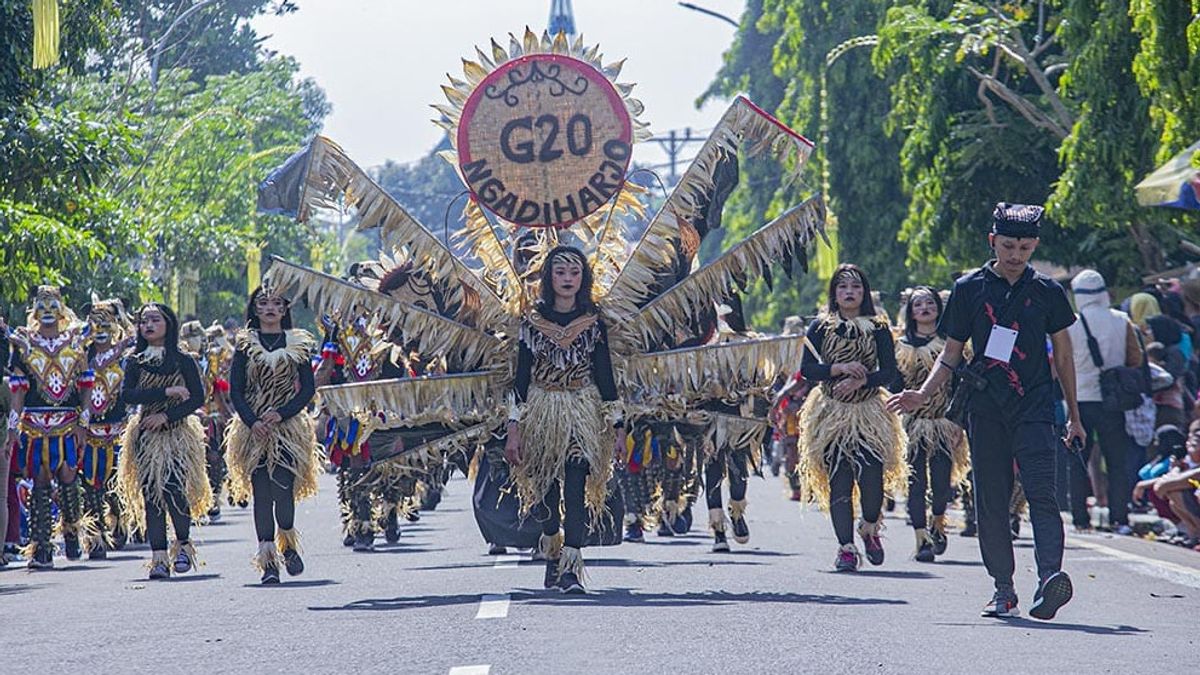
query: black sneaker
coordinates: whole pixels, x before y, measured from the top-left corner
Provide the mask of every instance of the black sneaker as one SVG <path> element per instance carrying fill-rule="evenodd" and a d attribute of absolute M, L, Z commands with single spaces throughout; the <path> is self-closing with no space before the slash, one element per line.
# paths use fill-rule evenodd
<path fill-rule="evenodd" d="M 1010 517 L 1010 526 L 1013 538 L 1019 537 L 1021 530 L 1021 516 L 1018 514 L 1012 514 Z"/>
<path fill-rule="evenodd" d="M 549 589 L 553 588 L 558 585 L 559 579 L 558 569 L 559 567 L 559 559 L 552 559 L 546 558 L 545 565 L 544 588 Z"/>
<path fill-rule="evenodd" d="M 30 570 L 51 569 L 54 567 L 52 551 L 46 546 L 42 546 L 35 552 L 34 556 L 29 559 L 27 566 Z"/>
<path fill-rule="evenodd" d="M 657 535 L 663 537 L 672 537 L 676 535 L 671 525 L 663 517 L 660 522 L 657 532 Z"/>
<path fill-rule="evenodd" d="M 563 594 L 586 594 L 586 590 L 582 582 L 574 572 L 567 570 L 560 575 L 558 581 L 558 587 Z"/>
<path fill-rule="evenodd" d="M 960 533 L 960 536 L 965 537 L 969 537 L 973 538 L 977 536 L 977 526 L 975 522 L 967 522 L 963 529 Z"/>
<path fill-rule="evenodd" d="M 948 539 L 944 531 L 935 529 L 929 532 L 932 541 L 933 551 L 935 555 L 939 556 L 944 554 L 948 547 Z"/>
<path fill-rule="evenodd" d="M 283 556 L 285 564 L 285 570 L 289 576 L 297 576 L 303 573 L 304 569 L 304 564 L 300 555 L 295 549 L 288 549 L 283 552 Z"/>
<path fill-rule="evenodd" d="M 921 543 L 916 553 L 915 558 L 916 561 L 926 563 L 931 563 L 935 561 L 935 549 L 932 543 L 926 541 Z"/>
<path fill-rule="evenodd" d="M 362 532 L 355 536 L 355 540 L 353 546 L 353 551 L 358 552 L 370 552 L 374 551 L 374 536 L 373 532 Z"/>
<path fill-rule="evenodd" d="M 625 530 L 624 541 L 628 542 L 639 543 L 644 542 L 644 532 L 640 521 L 635 520 L 627 525 Z"/>
<path fill-rule="evenodd" d="M 1009 590 L 997 590 L 994 595 L 991 601 L 986 605 L 981 612 L 981 617 L 1004 618 L 1013 618 L 1021 616 L 1018 607 L 1018 599 L 1015 593 Z"/>
<path fill-rule="evenodd" d="M 193 561 L 190 555 L 185 550 L 180 550 L 174 561 L 174 569 L 175 573 L 182 574 L 189 572 L 193 566 Z"/>
<path fill-rule="evenodd" d="M 343 537 L 342 543 L 344 547 L 351 547 L 355 545 L 355 535 L 348 533 Z"/>
<path fill-rule="evenodd" d="M 207 513 L 209 523 L 215 523 L 220 521 L 221 517 L 221 509 L 219 504 L 215 504 Z"/>
<path fill-rule="evenodd" d="M 1058 610 L 1073 598 L 1073 586 L 1069 576 L 1065 572 L 1059 571 L 1052 574 L 1040 583 L 1035 593 L 1034 601 L 1029 613 L 1034 618 L 1042 620 L 1049 620 L 1054 618 Z"/>
<path fill-rule="evenodd" d="M 420 519 L 420 515 L 418 511 L 414 510 L 405 514 L 405 518 L 408 522 L 413 523 L 417 523 Z"/>
<path fill-rule="evenodd" d="M 95 545 L 90 550 L 88 554 L 88 560 L 102 560 L 107 558 L 106 549 L 101 545 Z"/>
<path fill-rule="evenodd" d="M 690 508 L 680 513 L 671 524 L 671 528 L 674 534 L 679 535 L 687 534 L 691 530 L 692 520 L 691 510 Z"/>
<path fill-rule="evenodd" d="M 730 552 L 730 547 L 726 535 L 724 531 L 716 531 L 714 534 L 714 542 L 712 548 L 712 552 Z"/>
<path fill-rule="evenodd" d="M 170 576 L 169 568 L 165 562 L 158 562 L 153 565 L 148 576 L 150 580 L 161 580 L 168 579 Z"/>
<path fill-rule="evenodd" d="M 385 541 L 390 544 L 397 543 L 401 535 L 397 517 L 394 511 L 388 517 L 384 530 Z"/>
<path fill-rule="evenodd" d="M 77 536 L 65 535 L 64 538 L 65 557 L 69 560 L 73 561 L 78 560 L 82 557 L 82 551 L 80 542 Z"/>
<path fill-rule="evenodd" d="M 261 579 L 261 584 L 266 585 L 280 584 L 280 576 L 278 568 L 272 564 L 264 569 Z"/>
<path fill-rule="evenodd" d="M 734 539 L 737 543 L 742 544 L 748 543 L 750 536 L 748 525 L 744 517 L 740 517 L 731 520 L 731 527 Z"/>
<path fill-rule="evenodd" d="M 496 544 L 491 544 L 488 551 L 488 555 L 505 555 L 507 552 L 507 547 Z"/>
<path fill-rule="evenodd" d="M 250 505 L 247 499 L 237 500 L 236 504 L 240 509 L 245 509 Z"/>

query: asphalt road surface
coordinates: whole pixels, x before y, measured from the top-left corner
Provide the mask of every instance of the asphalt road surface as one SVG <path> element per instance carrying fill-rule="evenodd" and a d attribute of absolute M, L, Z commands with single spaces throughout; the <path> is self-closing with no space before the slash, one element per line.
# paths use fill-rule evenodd
<path fill-rule="evenodd" d="M 899 513 L 889 516 L 885 564 L 850 576 L 831 572 L 836 547 L 827 517 L 787 501 L 776 479 L 751 480 L 749 515 L 752 541 L 726 554 L 711 554 L 707 532 L 666 539 L 648 533 L 646 543 L 586 550 L 591 594 L 568 597 L 541 588 L 542 566 L 525 556 L 488 557 L 471 512 L 467 482 L 452 481 L 440 508 L 405 528 L 400 542 L 366 555 L 340 546 L 332 478 L 326 478 L 319 497 L 300 506 L 297 523 L 305 538 L 306 573 L 274 587 L 261 587 L 250 561 L 255 549 L 250 511 L 227 508 L 222 522 L 194 530 L 204 567 L 166 582 L 147 582 L 145 546 L 114 552 L 107 561 L 69 563 L 60 558 L 55 571 L 31 573 L 16 565 L 0 571 L 0 673 L 80 670 L 88 672 L 489 673 L 967 673 L 1068 673 L 1195 672 L 1200 584 L 1200 555 L 1149 542 L 1093 535 L 1069 538 L 1065 566 L 1075 580 L 1076 598 L 1053 622 L 983 619 L 978 613 L 992 591 L 974 540 L 952 533 L 949 552 L 934 565 L 912 561 L 913 538 Z M 1031 604 L 1034 578 L 1028 523 L 1018 549 L 1018 587 L 1023 611 Z"/>

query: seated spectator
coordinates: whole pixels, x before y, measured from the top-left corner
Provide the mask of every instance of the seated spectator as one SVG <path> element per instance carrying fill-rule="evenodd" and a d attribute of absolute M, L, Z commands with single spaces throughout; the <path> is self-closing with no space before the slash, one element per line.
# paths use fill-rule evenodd
<path fill-rule="evenodd" d="M 1181 458 L 1172 460 L 1171 468 L 1164 474 L 1156 478 L 1140 481 L 1134 488 L 1132 496 L 1136 502 L 1148 496 L 1160 515 L 1176 524 L 1180 534 L 1177 543 L 1200 551 L 1200 503 L 1197 499 L 1197 492 L 1200 487 L 1200 419 L 1190 425 L 1186 442 L 1186 455 Z"/>
<path fill-rule="evenodd" d="M 1160 342 L 1152 342 L 1146 346 L 1146 353 L 1150 363 L 1151 377 L 1151 392 L 1157 409 L 1156 428 L 1165 425 L 1172 425 L 1181 428 L 1187 426 L 1189 406 L 1185 408 L 1185 394 L 1181 383 L 1164 367 L 1168 357 L 1167 351 Z"/>

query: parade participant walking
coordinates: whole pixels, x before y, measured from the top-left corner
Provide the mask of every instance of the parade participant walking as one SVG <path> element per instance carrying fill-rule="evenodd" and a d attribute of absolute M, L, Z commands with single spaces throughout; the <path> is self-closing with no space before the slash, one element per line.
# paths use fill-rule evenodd
<path fill-rule="evenodd" d="M 950 400 L 951 388 L 948 384 L 932 394 L 921 408 L 902 416 L 908 443 L 909 478 L 907 510 L 916 539 L 916 561 L 933 563 L 935 556 L 944 554 L 948 544 L 946 533 L 946 510 L 954 484 L 958 486 L 969 467 L 969 459 L 963 429 L 944 417 Z M 939 295 L 929 288 L 921 286 L 913 290 L 904 306 L 904 332 L 896 346 L 896 358 L 900 376 L 897 382 L 899 389 L 918 388 L 927 378 L 945 345 L 945 336 L 937 328 L 943 309 Z M 927 510 L 932 511 L 933 519 L 930 525 Z M 927 494 L 931 496 L 928 510 Z"/>
<path fill-rule="evenodd" d="M 946 384 L 962 360 L 964 344 L 969 338 L 975 354 L 959 387 L 971 387 L 967 415 L 979 541 L 984 563 L 995 584 L 994 596 L 981 613 L 985 616 L 1006 617 L 1018 616 L 1018 598 L 1013 586 L 1014 556 L 1009 518 L 1016 462 L 1030 509 L 1039 579 L 1030 615 L 1049 620 L 1073 595 L 1070 577 L 1061 569 L 1064 537 L 1054 491 L 1056 446 L 1060 441 L 1054 430 L 1054 402 L 1047 337 L 1052 344 L 1054 365 L 1068 406 L 1067 443 L 1082 443 L 1085 437 L 1077 403 L 1073 351 L 1067 329 L 1076 319 L 1061 285 L 1034 270 L 1028 263 L 1038 246 L 1042 207 L 1003 203 L 995 207 L 989 242 L 996 258 L 956 282 L 940 325 L 948 340 L 937 365 L 920 388 L 895 395 L 889 402 L 891 409 L 915 412 Z"/>
<path fill-rule="evenodd" d="M 86 307 L 90 343 L 87 349 L 89 367 L 93 374 L 93 386 L 88 399 L 89 417 L 81 461 L 85 511 L 100 527 L 101 535 L 94 538 L 88 551 L 89 559 L 106 559 L 108 547 L 122 548 L 127 537 L 115 492 L 114 479 L 125 427 L 126 409 L 122 394 L 125 371 L 124 355 L 134 340 L 133 329 L 120 299 L 95 300 Z"/>
<path fill-rule="evenodd" d="M 9 366 L 9 384 L 12 397 L 7 427 L 10 438 L 16 442 L 18 473 L 35 482 L 30 497 L 29 544 L 23 552 L 31 569 L 53 568 L 52 521 L 52 480 L 57 479 L 61 523 L 67 558 L 76 561 L 98 533 L 97 524 L 83 514 L 80 484 L 77 479 L 78 454 L 91 413 L 84 401 L 84 393 L 92 386 L 92 373 L 87 367 L 87 356 L 76 326 L 76 316 L 66 305 L 57 286 L 39 286 L 28 314 L 27 324 L 9 338 L 13 345 Z"/>
<path fill-rule="evenodd" d="M 229 425 L 225 440 L 231 492 L 237 501 L 252 494 L 255 528 L 259 544 L 254 563 L 262 573 L 262 584 L 280 583 L 279 554 L 290 577 L 303 573 L 304 565 L 300 555 L 299 536 L 294 524 L 296 501 L 315 495 L 322 464 L 312 418 L 305 410 L 316 392 L 310 360 L 317 342 L 307 331 L 293 329 L 289 302 L 266 286 L 252 293 L 246 312 L 246 329 L 238 333 L 231 371 L 230 393 L 236 416 Z"/>
<path fill-rule="evenodd" d="M 816 384 L 800 412 L 800 466 L 804 495 L 820 505 L 828 507 L 839 546 L 834 568 L 849 573 L 858 570 L 862 557 L 853 542 L 854 526 L 853 494 L 857 485 L 862 513 L 858 528 L 868 560 L 874 565 L 883 564 L 884 552 L 880 536 L 884 493 L 902 490 L 907 469 L 902 456 L 904 441 L 899 419 L 885 409 L 883 389 L 897 378 L 894 341 L 885 319 L 877 316 L 866 275 L 856 265 L 842 264 L 835 270 L 828 287 L 828 305 L 809 326 L 801 369 L 803 379 Z"/>
<path fill-rule="evenodd" d="M 592 300 L 592 272 L 582 252 L 572 247 L 558 246 L 550 250 L 540 274 L 540 302 L 522 321 L 519 334 L 520 342 L 513 392 L 515 400 L 509 416 L 505 454 L 511 465 L 523 513 L 533 512 L 544 528 L 539 548 L 546 557 L 545 587 L 558 586 L 563 593 L 584 593 L 584 563 L 581 552 L 588 522 L 597 523 L 603 518 L 607 488 L 614 457 L 622 456 L 625 445 L 624 425 L 609 353 L 605 327 Z"/>
<path fill-rule="evenodd" d="M 118 465 L 117 488 L 123 507 L 138 531 L 144 532 L 152 551 L 150 579 L 167 579 L 173 572 L 186 573 L 196 565 L 196 551 L 190 539 L 192 521 L 203 517 L 212 505 L 212 493 L 206 475 L 204 429 L 195 413 L 204 403 L 204 393 L 197 363 L 179 349 L 179 323 L 172 309 L 160 303 L 148 303 L 137 314 L 137 339 L 134 351 L 126 360 L 126 376 L 122 396 L 125 404 L 141 406 L 127 423 Z M 169 514 L 176 537 L 169 550 L 166 521 Z"/>

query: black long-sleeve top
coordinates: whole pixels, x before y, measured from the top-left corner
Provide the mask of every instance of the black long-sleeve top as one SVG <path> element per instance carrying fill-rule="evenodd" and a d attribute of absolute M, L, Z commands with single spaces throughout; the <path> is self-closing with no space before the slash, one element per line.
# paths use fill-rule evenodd
<path fill-rule="evenodd" d="M 900 374 L 896 365 L 894 341 L 890 332 L 886 327 L 880 326 L 873 331 L 878 369 L 867 374 L 865 388 L 890 386 Z M 833 364 L 822 363 L 813 349 L 819 352 L 822 348 L 825 336 L 825 323 L 817 318 L 809 325 L 807 335 L 811 348 L 806 345 L 802 361 L 801 372 L 804 379 L 812 381 L 826 381 L 834 379 L 831 370 Z"/>
<path fill-rule="evenodd" d="M 129 357 L 126 362 L 126 371 L 121 400 L 127 405 L 148 405 L 168 401 L 165 387 L 141 387 L 142 372 L 167 375 L 177 372 L 181 374 L 189 394 L 187 398 L 163 410 L 169 422 L 173 423 L 183 419 L 203 406 L 205 395 L 198 367 L 194 359 L 179 352 L 167 352 L 161 363 L 154 365 L 139 362 L 136 354 Z"/>
<path fill-rule="evenodd" d="M 248 355 L 242 350 L 237 350 L 234 354 L 231 367 L 230 388 L 230 396 L 234 408 L 243 422 L 251 428 L 258 419 L 246 396 Z M 283 405 L 275 410 L 285 422 L 299 413 L 311 402 L 315 394 L 315 381 L 312 369 L 307 361 L 295 364 L 300 386 L 297 392 Z M 286 333 L 259 333 L 260 344 L 268 351 L 274 351 L 286 347 Z"/>
<path fill-rule="evenodd" d="M 618 399 L 618 393 L 613 372 L 612 363 L 607 341 L 607 331 L 602 320 L 598 322 L 600 334 L 592 354 L 591 372 L 592 378 L 598 389 L 603 401 L 614 401 Z M 514 392 L 518 402 L 523 403 L 526 399 L 531 381 L 534 355 L 525 343 L 520 341 L 514 385 Z M 549 308 L 542 307 L 538 311 L 542 317 L 560 326 L 566 326 L 584 314 L 586 310 L 578 309 L 571 312 L 561 313 Z"/>

